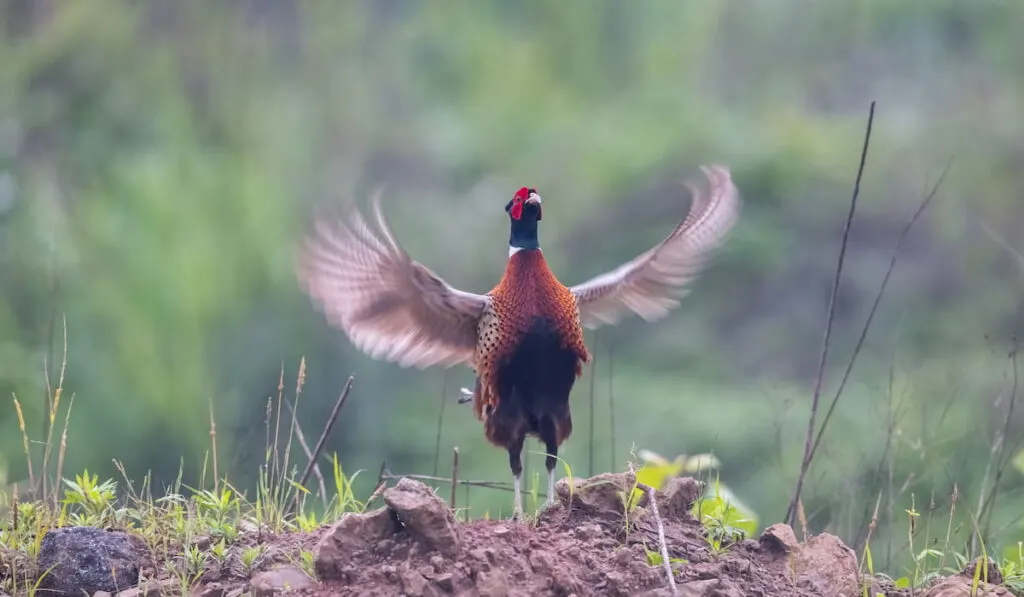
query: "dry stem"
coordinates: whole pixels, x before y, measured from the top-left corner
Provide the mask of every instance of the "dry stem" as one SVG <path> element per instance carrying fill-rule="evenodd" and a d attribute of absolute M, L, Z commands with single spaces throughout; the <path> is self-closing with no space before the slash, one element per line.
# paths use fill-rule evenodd
<path fill-rule="evenodd" d="M 658 510 L 656 500 L 656 492 L 654 488 L 648 485 L 641 483 L 637 483 L 638 487 L 646 491 L 648 495 L 651 510 L 657 527 L 660 552 L 662 560 L 662 564 L 665 571 L 670 589 L 673 595 L 678 595 L 678 591 L 670 563 L 663 523 Z"/>
<path fill-rule="evenodd" d="M 817 374 L 814 388 L 803 457 L 799 474 L 787 511 L 786 522 L 792 525 L 796 509 L 811 460 L 817 413 L 823 384 L 824 372 L 830 343 L 835 310 L 835 303 L 847 246 L 849 233 L 855 212 L 872 129 L 875 107 L 875 102 L 871 101 L 862 151 L 849 210 L 844 227 L 836 271 L 829 300 L 828 312 Z"/>
<path fill-rule="evenodd" d="M 331 412 L 328 420 L 318 440 L 311 457 L 302 475 L 299 480 L 299 485 L 304 486 L 311 472 L 324 448 L 325 442 L 338 418 L 341 409 L 349 397 L 354 379 L 354 375 L 350 375 L 343 390 Z"/>

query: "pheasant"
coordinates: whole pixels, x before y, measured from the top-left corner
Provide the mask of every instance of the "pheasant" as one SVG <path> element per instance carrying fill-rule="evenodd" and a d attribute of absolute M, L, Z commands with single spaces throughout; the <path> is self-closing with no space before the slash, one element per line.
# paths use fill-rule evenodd
<path fill-rule="evenodd" d="M 526 437 L 535 436 L 545 445 L 549 505 L 554 499 L 554 470 L 559 448 L 573 430 L 568 396 L 590 357 L 583 330 L 614 324 L 631 312 L 650 322 L 661 318 L 674 308 L 738 219 L 741 200 L 728 170 L 722 166 L 701 167 L 710 184 L 707 193 L 686 182 L 693 199 L 686 215 L 662 242 L 619 267 L 569 288 L 552 273 L 539 246 L 538 225 L 542 218 L 542 198 L 534 188 L 520 187 L 504 207 L 510 220 L 509 255 L 503 276 L 490 292 L 481 295 L 456 289 L 408 254 L 397 241 L 382 212 L 379 192 L 372 197 L 373 225 L 356 209 L 345 220 L 317 221 L 301 252 L 297 271 L 300 285 L 332 326 L 340 328 L 355 346 L 372 358 L 417 367 L 468 365 L 477 376 L 474 390 L 462 390 L 484 428 L 487 441 L 507 451 L 514 484 L 513 520 L 521 518 L 521 454 Z"/>

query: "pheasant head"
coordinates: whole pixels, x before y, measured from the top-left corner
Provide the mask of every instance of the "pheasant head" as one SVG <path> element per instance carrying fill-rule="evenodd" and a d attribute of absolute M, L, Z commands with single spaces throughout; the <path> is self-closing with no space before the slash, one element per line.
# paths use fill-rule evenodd
<path fill-rule="evenodd" d="M 511 200 L 506 204 L 505 209 L 510 218 L 510 250 L 529 249 L 539 249 L 538 230 L 538 223 L 542 218 L 542 204 L 541 197 L 534 188 L 522 187 L 516 192 Z"/>

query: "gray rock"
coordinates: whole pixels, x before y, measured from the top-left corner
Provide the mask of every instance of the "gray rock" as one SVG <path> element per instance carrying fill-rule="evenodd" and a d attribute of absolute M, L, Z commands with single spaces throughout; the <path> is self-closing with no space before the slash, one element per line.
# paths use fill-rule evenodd
<path fill-rule="evenodd" d="M 383 497 L 386 504 L 415 537 L 432 549 L 436 549 L 444 555 L 451 557 L 458 555 L 460 547 L 460 541 L 457 528 L 451 511 L 443 500 L 435 494 L 424 483 L 408 478 L 403 478 L 394 486 L 384 491 Z"/>
<path fill-rule="evenodd" d="M 87 527 L 65 527 L 48 531 L 42 539 L 37 563 L 42 577 L 38 584 L 42 594 L 79 597 L 84 594 L 92 595 L 97 592 L 104 591 L 112 594 L 136 585 L 139 577 L 138 556 L 135 541 L 126 533 Z"/>

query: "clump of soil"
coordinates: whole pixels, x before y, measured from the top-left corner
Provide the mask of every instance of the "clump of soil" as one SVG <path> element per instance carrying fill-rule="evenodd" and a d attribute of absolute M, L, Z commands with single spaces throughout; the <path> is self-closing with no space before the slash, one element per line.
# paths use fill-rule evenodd
<path fill-rule="evenodd" d="M 832 536 L 815 537 L 816 545 L 801 546 L 787 527 L 775 527 L 761 540 L 743 540 L 718 555 L 711 552 L 702 527 L 689 513 L 701 490 L 696 481 L 688 478 L 674 480 L 656 498 L 658 517 L 646 499 L 627 517 L 621 500 L 634 486 L 629 474 L 608 474 L 577 482 L 572 492 L 564 479 L 557 487 L 559 503 L 543 511 L 533 525 L 505 520 L 456 523 L 443 501 L 422 484 L 405 478 L 384 494 L 387 506 L 369 514 L 349 516 L 327 532 L 319 544 L 316 565 L 323 586 L 309 591 L 326 591 L 336 595 L 478 595 L 483 596 L 552 595 L 670 595 L 668 580 L 660 559 L 659 517 L 679 594 L 690 596 L 798 596 L 859 594 L 855 554 Z"/>
<path fill-rule="evenodd" d="M 282 594 L 318 596 L 406 595 L 411 597 L 451 595 L 470 596 L 672 595 L 665 570 L 660 561 L 660 535 L 664 537 L 678 594 L 687 597 L 794 597 L 817 596 L 854 597 L 864 594 L 855 554 L 836 537 L 823 533 L 800 543 L 787 525 L 770 526 L 758 539 L 745 539 L 716 554 L 711 552 L 702 525 L 689 513 L 701 490 L 695 479 L 673 479 L 656 497 L 655 505 L 645 497 L 627 517 L 622 499 L 635 485 L 631 474 L 608 474 L 575 481 L 574 488 L 564 479 L 556 486 L 558 502 L 542 511 L 536 521 L 485 520 L 457 523 L 446 503 L 422 483 L 405 478 L 383 493 L 385 506 L 362 514 L 348 514 L 336 523 L 309 534 L 246 536 L 218 566 L 208 565 L 197 586 L 185 589 L 195 597 L 237 597 L 244 593 L 260 596 Z M 123 596 L 181 595 L 183 586 L 143 553 L 139 559 L 140 586 L 119 592 Z M 956 596 L 970 581 L 964 574 L 945 579 L 919 594 L 928 597 Z M 238 559 L 245 546 L 258 540 L 265 548 L 264 556 L 254 570 L 242 571 Z M 874 581 L 867 594 L 906 597 L 911 594 Z M 1010 595 L 1003 589 L 985 584 L 978 595 Z"/>

